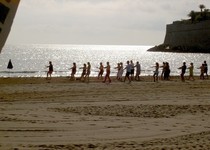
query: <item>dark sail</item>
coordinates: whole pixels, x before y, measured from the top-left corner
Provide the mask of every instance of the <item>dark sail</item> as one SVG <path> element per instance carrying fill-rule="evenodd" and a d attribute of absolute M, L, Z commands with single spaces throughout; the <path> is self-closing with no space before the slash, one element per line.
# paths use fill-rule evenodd
<path fill-rule="evenodd" d="M 11 61 L 11 58 L 8 63 L 7 69 L 13 69 L 13 65 Z"/>

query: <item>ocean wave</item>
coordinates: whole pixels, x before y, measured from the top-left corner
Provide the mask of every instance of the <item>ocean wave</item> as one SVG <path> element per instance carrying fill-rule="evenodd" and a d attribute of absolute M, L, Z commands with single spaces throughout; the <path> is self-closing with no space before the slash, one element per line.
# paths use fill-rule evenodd
<path fill-rule="evenodd" d="M 16 74 L 24 74 L 33 73 L 37 73 L 41 71 L 0 71 L 0 74 L 3 73 Z"/>

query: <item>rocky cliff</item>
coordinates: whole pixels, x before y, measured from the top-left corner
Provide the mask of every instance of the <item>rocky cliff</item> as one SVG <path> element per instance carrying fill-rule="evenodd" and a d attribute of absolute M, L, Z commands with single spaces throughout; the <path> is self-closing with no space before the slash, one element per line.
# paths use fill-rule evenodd
<path fill-rule="evenodd" d="M 195 52 L 210 53 L 210 20 L 205 20 L 207 21 L 203 21 L 195 23 L 185 22 L 181 21 L 177 21 L 172 24 L 167 25 L 166 29 L 166 33 L 164 43 L 154 47 L 148 50 L 149 51 L 156 51 L 175 52 Z"/>

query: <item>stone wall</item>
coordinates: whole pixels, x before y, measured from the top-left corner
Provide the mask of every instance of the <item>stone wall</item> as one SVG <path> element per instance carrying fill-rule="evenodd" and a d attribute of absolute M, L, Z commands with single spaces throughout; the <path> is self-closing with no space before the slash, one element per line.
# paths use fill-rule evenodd
<path fill-rule="evenodd" d="M 185 51 L 193 51 L 198 52 L 199 50 L 203 51 L 207 51 L 210 52 L 210 20 L 206 20 L 208 21 L 204 21 L 197 23 L 190 24 L 192 23 L 175 22 L 172 24 L 167 25 L 165 39 L 163 45 L 165 45 L 171 50 L 180 50 L 184 52 Z"/>

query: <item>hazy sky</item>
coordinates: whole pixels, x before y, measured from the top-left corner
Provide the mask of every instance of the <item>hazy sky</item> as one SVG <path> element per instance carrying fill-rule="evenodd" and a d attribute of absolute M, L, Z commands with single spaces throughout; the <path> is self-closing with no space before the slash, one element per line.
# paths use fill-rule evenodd
<path fill-rule="evenodd" d="M 186 19 L 188 13 L 192 10 L 200 11 L 199 6 L 200 4 L 204 4 L 206 8 L 210 8 L 210 0 L 21 0 L 11 32 L 7 41 L 7 44 L 23 44 L 27 43 L 40 44 L 100 44 L 133 45 L 155 45 L 163 43 L 166 29 L 166 24 L 169 24 L 176 20 Z"/>

